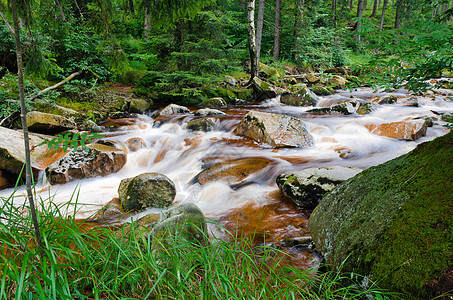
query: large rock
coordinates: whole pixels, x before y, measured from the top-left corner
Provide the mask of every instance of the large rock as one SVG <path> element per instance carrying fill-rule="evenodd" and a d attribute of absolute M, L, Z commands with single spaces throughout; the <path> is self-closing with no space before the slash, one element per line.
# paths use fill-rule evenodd
<path fill-rule="evenodd" d="M 189 108 L 175 104 L 169 104 L 159 112 L 159 116 L 165 116 L 177 114 L 181 114 L 188 113 L 190 112 Z"/>
<path fill-rule="evenodd" d="M 157 223 L 151 231 L 151 236 L 159 245 L 168 241 L 172 246 L 175 243 L 183 243 L 190 242 L 202 245 L 206 245 L 208 241 L 207 227 L 206 220 L 204 215 L 198 206 L 192 203 L 188 203 L 176 206 L 175 206 L 163 212 Z"/>
<path fill-rule="evenodd" d="M 402 292 L 404 299 L 430 299 L 448 290 L 451 283 L 443 285 L 441 278 L 451 269 L 453 253 L 453 180 L 453 131 L 431 142 L 421 144 L 412 152 L 378 166 L 370 168 L 341 184 L 323 198 L 312 214 L 309 220 L 309 228 L 318 251 L 323 254 L 328 265 L 334 268 L 366 275 L 373 280 L 379 280 L 379 285 L 390 290 Z"/>
<path fill-rule="evenodd" d="M 194 131 L 201 131 L 205 132 L 212 131 L 214 128 L 215 123 L 214 122 L 211 118 L 205 117 L 201 118 L 193 119 L 192 120 L 188 122 L 187 129 Z"/>
<path fill-rule="evenodd" d="M 318 85 L 316 85 L 312 87 L 312 90 L 315 95 L 321 96 L 325 96 L 333 94 L 333 92 L 325 87 Z"/>
<path fill-rule="evenodd" d="M 257 100 L 265 100 L 271 98 L 275 98 L 277 95 L 275 88 L 270 84 L 256 77 L 254 77 L 252 81 L 252 85 L 256 95 Z"/>
<path fill-rule="evenodd" d="M 344 78 L 338 75 L 334 75 L 334 76 L 328 79 L 328 83 L 329 85 L 334 87 L 335 88 L 343 88 L 346 84 L 347 80 Z"/>
<path fill-rule="evenodd" d="M 410 119 L 397 122 L 387 123 L 377 125 L 373 124 L 368 124 L 364 126 L 372 133 L 381 136 L 398 139 L 412 140 L 415 141 L 421 137 L 426 135 L 426 131 L 428 126 L 428 122 L 423 119 Z"/>
<path fill-rule="evenodd" d="M 388 94 L 383 96 L 382 96 L 374 100 L 374 102 L 375 102 L 382 105 L 383 104 L 393 104 L 397 102 L 397 96 L 393 94 Z"/>
<path fill-rule="evenodd" d="M 80 147 L 74 152 L 70 152 L 63 157 L 46 168 L 46 173 L 48 181 L 52 184 L 63 184 L 72 180 L 99 176 L 105 176 L 112 173 L 118 172 L 127 162 L 127 156 L 125 152 L 116 148 L 101 144 L 90 144 L 85 149 Z"/>
<path fill-rule="evenodd" d="M 294 93 L 288 93 L 284 94 L 280 97 L 280 101 L 288 105 L 297 106 L 315 106 L 319 102 L 319 98 L 312 92 L 307 88 L 304 88 Z"/>
<path fill-rule="evenodd" d="M 174 183 L 165 175 L 157 173 L 144 173 L 132 178 L 123 179 L 120 184 L 118 190 L 119 196 L 123 209 L 127 211 L 132 210 L 142 210 L 150 207 L 157 208 L 162 208 L 170 206 L 175 199 L 176 191 Z"/>
<path fill-rule="evenodd" d="M 18 175 L 21 173 L 25 160 L 25 149 L 23 136 L 22 132 L 0 127 L 0 169 L 6 170 L 14 174 Z M 44 170 L 49 165 L 65 154 L 60 148 L 60 150 L 49 149 L 47 145 L 38 146 L 45 140 L 42 138 L 29 132 L 29 142 L 31 150 L 31 162 L 32 168 L 35 178 L 37 178 L 39 171 Z M 22 176 L 25 177 L 25 172 L 22 172 Z"/>
<path fill-rule="evenodd" d="M 227 107 L 227 105 L 225 101 L 222 97 L 216 97 L 205 100 L 200 105 L 200 106 L 210 108 L 217 107 L 222 108 Z"/>
<path fill-rule="evenodd" d="M 283 194 L 288 197 L 297 205 L 303 208 L 311 209 L 317 206 L 323 195 L 330 191 L 339 184 L 361 172 L 361 169 L 337 166 L 333 167 L 317 168 L 306 169 L 293 174 L 282 174 L 277 177 L 276 182 Z"/>
<path fill-rule="evenodd" d="M 45 113 L 40 112 L 36 111 L 31 112 L 27 113 L 26 117 L 28 129 L 33 132 L 43 133 L 48 134 L 52 134 L 57 133 L 76 128 L 76 124 L 67 118 L 62 116 Z"/>
<path fill-rule="evenodd" d="M 131 99 L 129 107 L 129 112 L 134 113 L 138 113 L 142 114 L 147 110 L 149 109 L 151 105 L 150 104 L 149 102 L 143 99 Z"/>
<path fill-rule="evenodd" d="M 98 223 L 117 222 L 125 215 L 125 212 L 122 210 L 121 205 L 119 198 L 114 198 L 109 202 L 102 207 L 99 211 L 89 218 L 89 221 L 98 222 Z"/>
<path fill-rule="evenodd" d="M 361 105 L 361 101 L 358 99 L 353 98 L 355 99 L 348 99 L 348 100 L 341 103 L 335 104 L 329 107 L 317 108 L 311 109 L 306 112 L 312 113 L 321 114 L 334 114 L 334 115 L 338 114 L 347 115 L 356 113 L 358 109 L 359 109 Z"/>
<path fill-rule="evenodd" d="M 267 143 L 274 148 L 287 147 L 311 147 L 314 143 L 314 139 L 307 130 L 305 124 L 300 120 L 289 116 L 277 114 L 254 111 L 250 111 L 241 121 L 234 131 L 235 134 L 247 137 L 259 142 Z"/>
<path fill-rule="evenodd" d="M 219 110 L 215 109 L 207 108 L 203 108 L 205 109 L 200 109 L 195 112 L 194 115 L 197 116 L 225 116 L 227 115 L 223 112 Z"/>

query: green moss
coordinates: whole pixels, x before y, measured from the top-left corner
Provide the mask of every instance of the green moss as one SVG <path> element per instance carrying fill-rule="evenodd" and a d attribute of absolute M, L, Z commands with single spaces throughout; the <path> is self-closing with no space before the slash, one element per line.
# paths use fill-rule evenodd
<path fill-rule="evenodd" d="M 410 153 L 378 166 L 364 171 L 355 177 L 347 181 L 325 196 L 310 218 L 310 228 L 317 246 L 325 255 L 329 264 L 338 268 L 347 257 L 345 269 L 364 274 L 372 274 L 374 279 L 381 279 L 380 285 L 403 293 L 410 299 L 425 299 L 430 296 L 429 291 L 425 286 L 434 280 L 450 265 L 453 254 L 453 219 L 451 215 L 453 208 L 453 184 L 452 180 L 453 168 L 453 132 L 431 142 L 423 144 Z"/>

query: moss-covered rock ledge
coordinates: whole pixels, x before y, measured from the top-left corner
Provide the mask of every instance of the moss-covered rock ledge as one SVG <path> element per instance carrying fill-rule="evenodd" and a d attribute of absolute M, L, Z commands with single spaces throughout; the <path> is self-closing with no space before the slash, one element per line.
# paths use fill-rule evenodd
<path fill-rule="evenodd" d="M 453 131 L 432 141 L 420 145 L 412 152 L 380 165 L 366 170 L 336 187 L 333 191 L 326 195 L 310 217 L 309 228 L 317 248 L 325 257 L 328 264 L 337 269 L 346 260 L 344 269 L 369 276 L 374 280 L 380 280 L 380 286 L 403 293 L 405 299 L 427 299 L 452 289 L 453 240 Z"/>

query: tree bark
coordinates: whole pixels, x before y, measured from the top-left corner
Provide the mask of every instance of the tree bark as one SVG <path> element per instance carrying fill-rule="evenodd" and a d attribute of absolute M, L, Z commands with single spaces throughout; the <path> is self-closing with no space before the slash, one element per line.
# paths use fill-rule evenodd
<path fill-rule="evenodd" d="M 374 18 L 376 16 L 377 12 L 378 4 L 378 0 L 374 0 L 373 6 L 373 10 L 371 15 L 370 17 Z"/>
<path fill-rule="evenodd" d="M 9 23 L 0 10 L 0 16 L 3 20 L 5 24 L 13 35 L 15 35 L 15 31 L 14 30 Z"/>
<path fill-rule="evenodd" d="M 402 7 L 403 9 L 401 1 L 397 1 L 396 5 L 396 9 L 395 18 L 394 27 L 395 29 L 399 28 L 401 24 L 401 21 Z"/>
<path fill-rule="evenodd" d="M 56 0 L 56 2 L 59 8 L 62 18 L 63 21 L 66 22 L 66 19 L 61 5 L 59 1 L 60 0 Z"/>
<path fill-rule="evenodd" d="M 332 0 L 332 4 L 331 7 L 332 13 L 331 20 L 334 24 L 336 27 L 336 12 L 337 2 L 336 0 Z"/>
<path fill-rule="evenodd" d="M 293 59 L 296 60 L 296 56 L 298 45 L 298 38 L 300 34 L 301 30 L 302 25 L 303 27 L 304 9 L 304 1 L 306 0 L 296 0 L 295 12 L 294 33 L 294 44 L 293 55 Z"/>
<path fill-rule="evenodd" d="M 275 13 L 274 32 L 273 54 L 273 56 L 274 60 L 278 60 L 279 56 L 279 43 L 280 35 L 281 7 L 281 0 L 276 0 Z"/>
<path fill-rule="evenodd" d="M 256 36 L 256 44 L 258 59 L 258 63 L 259 63 L 261 47 L 262 35 L 263 28 L 264 16 L 265 0 L 260 0 L 259 2 L 258 15 L 257 21 Z"/>
<path fill-rule="evenodd" d="M 247 21 L 248 39 L 250 58 L 251 63 L 250 82 L 252 81 L 254 77 L 258 77 L 259 67 L 258 57 L 256 45 L 256 37 L 254 17 L 255 5 L 255 0 L 248 0 L 247 5 Z"/>
<path fill-rule="evenodd" d="M 149 37 L 151 32 L 151 22 L 149 8 L 147 7 L 145 8 L 144 25 L 144 39 L 145 41 L 149 41 Z"/>
<path fill-rule="evenodd" d="M 15 35 L 16 53 L 18 69 L 18 81 L 19 95 L 21 110 L 21 118 L 23 130 L 25 151 L 25 156 L 26 188 L 32 220 L 34 226 L 35 236 L 39 249 L 43 249 L 43 245 L 38 223 L 32 190 L 31 191 L 32 181 L 31 163 L 30 154 L 30 148 L 29 143 L 28 128 L 26 120 L 26 116 L 27 112 L 25 104 L 24 88 L 23 69 L 22 51 L 21 47 L 19 23 L 17 15 L 16 0 L 11 0 L 11 7 L 13 15 L 14 28 L 16 33 Z"/>
<path fill-rule="evenodd" d="M 382 31 L 384 23 L 385 15 L 386 10 L 388 3 L 389 0 L 384 0 L 383 2 L 383 6 L 382 11 L 380 23 L 379 31 Z"/>
<path fill-rule="evenodd" d="M 360 35 L 358 33 L 361 26 L 361 22 L 360 20 L 362 17 L 363 12 L 363 8 L 364 0 L 360 0 L 358 1 L 357 12 L 357 18 L 359 19 L 356 24 L 356 30 L 357 34 L 356 36 L 356 40 L 360 40 Z"/>

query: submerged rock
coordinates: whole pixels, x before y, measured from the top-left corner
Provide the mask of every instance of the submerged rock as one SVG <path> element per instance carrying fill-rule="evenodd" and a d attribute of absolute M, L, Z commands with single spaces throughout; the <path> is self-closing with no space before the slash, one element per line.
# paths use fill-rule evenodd
<path fill-rule="evenodd" d="M 132 210 L 142 210 L 149 207 L 162 208 L 170 206 L 175 199 L 176 191 L 174 183 L 165 175 L 157 173 L 144 173 L 132 178 L 123 179 L 120 184 L 118 190 L 122 208 L 127 211 Z"/>
<path fill-rule="evenodd" d="M 33 132 L 48 134 L 59 133 L 68 130 L 76 128 L 76 124 L 67 118 L 62 116 L 39 112 L 37 111 L 34 111 L 27 113 L 27 117 L 26 115 L 28 129 Z"/>
<path fill-rule="evenodd" d="M 287 147 L 311 147 L 314 143 L 314 139 L 308 132 L 304 123 L 300 120 L 289 116 L 277 114 L 254 111 L 250 111 L 241 121 L 234 131 L 235 134 L 249 138 L 259 142 L 267 143 L 274 148 Z"/>
<path fill-rule="evenodd" d="M 205 132 L 212 131 L 214 128 L 215 123 L 214 122 L 211 118 L 205 117 L 203 118 L 192 119 L 192 120 L 188 122 L 187 129 L 194 131 L 201 131 Z"/>
<path fill-rule="evenodd" d="M 287 93 L 283 94 L 280 98 L 280 102 L 281 102 L 288 105 L 297 106 L 314 106 L 319 102 L 319 98 L 312 92 L 307 88 L 303 88 L 296 92 L 292 93 Z"/>
<path fill-rule="evenodd" d="M 276 180 L 277 185 L 284 195 L 288 197 L 297 205 L 303 208 L 311 209 L 317 206 L 323 195 L 330 191 L 339 184 L 361 172 L 361 169 L 337 166 L 334 167 L 316 168 L 309 168 L 293 174 L 283 174 L 278 176 Z"/>
<path fill-rule="evenodd" d="M 446 135 L 420 145 L 412 152 L 380 165 L 368 169 L 341 184 L 323 198 L 311 215 L 309 222 L 309 229 L 317 249 L 325 258 L 330 267 L 368 276 L 372 280 L 379 280 L 379 285 L 390 290 L 403 293 L 403 299 L 430 299 L 448 291 L 448 285 L 442 285 L 438 280 L 450 268 L 453 255 L 453 219 L 451 213 L 453 209 L 453 186 L 452 182 L 453 166 L 453 130 Z"/>
<path fill-rule="evenodd" d="M 191 181 L 191 183 L 198 183 L 203 185 L 213 181 L 223 181 L 229 184 L 233 189 L 245 186 L 245 185 L 253 183 L 258 180 L 257 173 L 272 163 L 270 160 L 265 158 L 244 158 L 231 161 L 212 164 L 205 170 L 196 175 Z M 255 173 L 255 178 L 250 176 Z M 266 174 L 260 174 L 264 176 Z"/>
<path fill-rule="evenodd" d="M 126 164 L 127 156 L 125 152 L 116 148 L 100 144 L 89 144 L 85 150 L 81 146 L 74 152 L 70 152 L 63 157 L 45 169 L 48 181 L 52 184 L 63 184 L 75 179 L 79 179 L 91 177 L 102 176 L 117 172 Z"/>
<path fill-rule="evenodd" d="M 412 140 L 415 141 L 421 137 L 426 135 L 426 131 L 428 126 L 428 122 L 423 119 L 411 119 L 397 122 L 387 123 L 377 125 L 369 124 L 364 126 L 372 133 L 381 136 L 398 139 Z"/>

